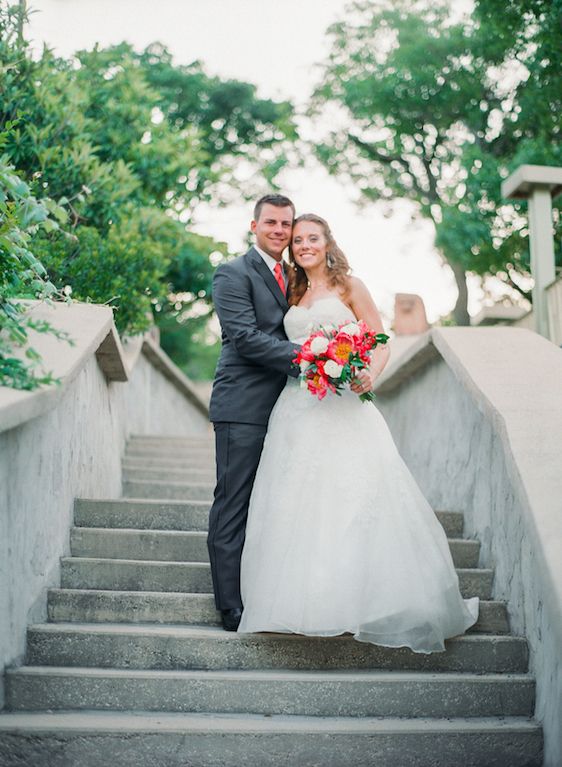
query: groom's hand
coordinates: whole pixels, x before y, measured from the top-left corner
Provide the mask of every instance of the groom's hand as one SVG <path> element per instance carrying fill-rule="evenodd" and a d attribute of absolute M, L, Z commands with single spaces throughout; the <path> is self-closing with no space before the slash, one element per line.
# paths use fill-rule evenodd
<path fill-rule="evenodd" d="M 352 391 L 358 394 L 363 394 L 369 391 L 373 388 L 375 377 L 369 370 L 365 369 L 360 371 L 355 377 L 350 387 Z"/>

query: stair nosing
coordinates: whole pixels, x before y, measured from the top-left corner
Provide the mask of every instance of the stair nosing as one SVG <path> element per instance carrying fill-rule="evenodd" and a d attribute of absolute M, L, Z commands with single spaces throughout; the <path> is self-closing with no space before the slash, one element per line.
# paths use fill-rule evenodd
<path fill-rule="evenodd" d="M 267 732 L 294 734 L 318 733 L 343 734 L 374 734 L 378 732 L 421 733 L 425 734 L 463 732 L 535 732 L 541 729 L 541 724 L 531 717 L 466 717 L 438 718 L 322 717 L 290 715 L 228 714 L 218 715 L 169 712 L 124 712 L 85 710 L 78 712 L 10 712 L 0 717 L 0 731 L 16 727 L 37 732 L 55 727 L 61 732 L 61 723 L 66 724 L 66 730 L 74 732 L 108 730 L 113 732 L 132 731 L 147 733 L 177 732 L 181 734 L 200 732 L 253 733 Z"/>

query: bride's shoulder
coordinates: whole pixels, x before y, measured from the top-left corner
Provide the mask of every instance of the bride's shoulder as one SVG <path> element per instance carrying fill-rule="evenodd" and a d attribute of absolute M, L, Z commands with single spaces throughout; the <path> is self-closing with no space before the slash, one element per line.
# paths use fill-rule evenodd
<path fill-rule="evenodd" d="M 378 310 L 370 291 L 363 281 L 356 277 L 350 277 L 349 294 L 349 303 L 356 316 L 363 317 L 366 321 L 368 316 L 373 319 L 378 316 Z"/>
<path fill-rule="evenodd" d="M 369 290 L 365 284 L 360 278 L 353 276 L 349 276 L 348 291 L 349 296 L 352 301 L 355 298 L 360 298 L 370 294 Z"/>

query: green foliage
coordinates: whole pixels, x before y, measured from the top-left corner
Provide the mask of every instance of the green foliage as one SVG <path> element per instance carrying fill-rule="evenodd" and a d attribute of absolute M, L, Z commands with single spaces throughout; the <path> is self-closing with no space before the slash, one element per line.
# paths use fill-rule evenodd
<path fill-rule="evenodd" d="M 254 84 L 208 76 L 199 61 L 186 66 L 173 65 L 170 52 L 160 44 L 153 44 L 136 57 L 148 82 L 158 95 L 157 106 L 165 117 L 179 132 L 197 129 L 198 143 L 207 161 L 196 169 L 192 169 L 184 184 L 208 200 L 212 193 L 215 199 L 229 200 L 229 185 L 238 197 L 241 193 L 249 198 L 255 195 L 257 189 L 264 190 L 263 182 L 256 186 L 246 181 L 243 191 L 235 182 L 237 166 L 243 165 L 252 168 L 265 178 L 269 187 L 275 186 L 275 178 L 287 163 L 286 151 L 297 138 L 291 103 L 258 98 Z"/>
<path fill-rule="evenodd" d="M 200 317 L 185 317 L 180 319 L 172 313 L 164 313 L 158 320 L 158 326 L 161 332 L 160 343 L 165 352 L 170 356 L 186 375 L 194 380 L 201 381 L 209 380 L 213 378 L 221 347 L 220 340 L 209 331 L 209 312 Z"/>
<path fill-rule="evenodd" d="M 51 375 L 40 370 L 41 358 L 35 349 L 29 345 L 29 331 L 53 333 L 60 338 L 66 337 L 47 323 L 33 319 L 29 314 L 24 299 L 52 299 L 60 296 L 32 246 L 33 235 L 40 231 L 53 231 L 58 229 L 58 219 L 65 220 L 65 214 L 62 208 L 49 199 L 37 200 L 31 193 L 29 187 L 2 155 L 0 155 L 0 385 L 29 390 L 54 381 Z M 0 151 L 7 140 L 14 125 L 7 123 L 7 130 L 0 134 Z M 14 356 L 14 348 L 20 349 L 22 354 Z"/>
<path fill-rule="evenodd" d="M 5 160 L 28 185 L 30 199 L 40 200 L 46 216 L 42 224 L 28 229 L 29 249 L 50 273 L 54 285 L 71 287 L 73 298 L 110 304 L 115 310 L 115 321 L 122 335 L 141 332 L 150 324 L 151 310 L 162 327 L 163 344 L 167 344 L 167 334 L 178 340 L 177 349 L 189 348 L 192 356 L 198 347 L 190 333 L 213 344 L 190 318 L 209 314 L 212 267 L 228 254 L 225 245 L 189 232 L 194 210 L 201 200 L 227 201 L 230 191 L 240 195 L 235 169 L 238 161 L 272 183 L 286 161 L 285 149 L 296 135 L 289 103 L 259 99 L 252 84 L 209 77 L 198 62 L 186 67 L 175 67 L 167 50 L 156 44 L 139 54 L 126 44 L 80 52 L 66 61 L 46 49 L 34 59 L 19 32 L 22 20 L 18 9 L 0 0 L 0 130 L 12 124 L 4 139 Z M 13 282 L 12 291 L 21 292 L 25 285 Z M 12 262 L 4 266 L 14 280 Z M 215 353 L 202 350 L 205 359 Z"/>
<path fill-rule="evenodd" d="M 475 17 L 452 23 L 449 2 L 363 0 L 349 4 L 345 20 L 331 27 L 332 48 L 313 102 L 316 112 L 330 114 L 325 107 L 338 106 L 336 124 L 316 150 L 330 172 L 355 183 L 365 201 L 412 200 L 420 214 L 433 220 L 437 233 L 436 244 L 453 271 L 460 291 L 453 317 L 458 324 L 467 324 L 465 272 L 496 275 L 519 294 L 526 295 L 518 280 L 528 276 L 527 234 L 524 205 L 501 200 L 501 180 L 522 162 L 561 165 L 559 136 L 562 92 L 559 85 L 562 0 L 476 0 Z"/>
<path fill-rule="evenodd" d="M 210 295 L 214 266 L 228 255 L 225 243 L 217 243 L 210 238 L 190 233 L 178 249 L 167 272 L 168 288 L 166 299 L 155 303 L 155 319 L 160 331 L 161 346 L 187 375 L 195 380 L 207 380 L 213 377 L 220 350 L 220 341 L 209 328 L 213 308 L 208 299 Z M 185 291 L 185 285 L 190 285 L 190 292 Z"/>

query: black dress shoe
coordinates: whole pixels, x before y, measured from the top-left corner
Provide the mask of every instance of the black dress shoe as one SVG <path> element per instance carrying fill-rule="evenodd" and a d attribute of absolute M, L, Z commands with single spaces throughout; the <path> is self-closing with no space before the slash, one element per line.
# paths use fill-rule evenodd
<path fill-rule="evenodd" d="M 232 609 L 221 610 L 222 623 L 224 630 L 229 631 L 236 631 L 240 623 L 242 615 L 242 608 L 230 608 Z"/>

